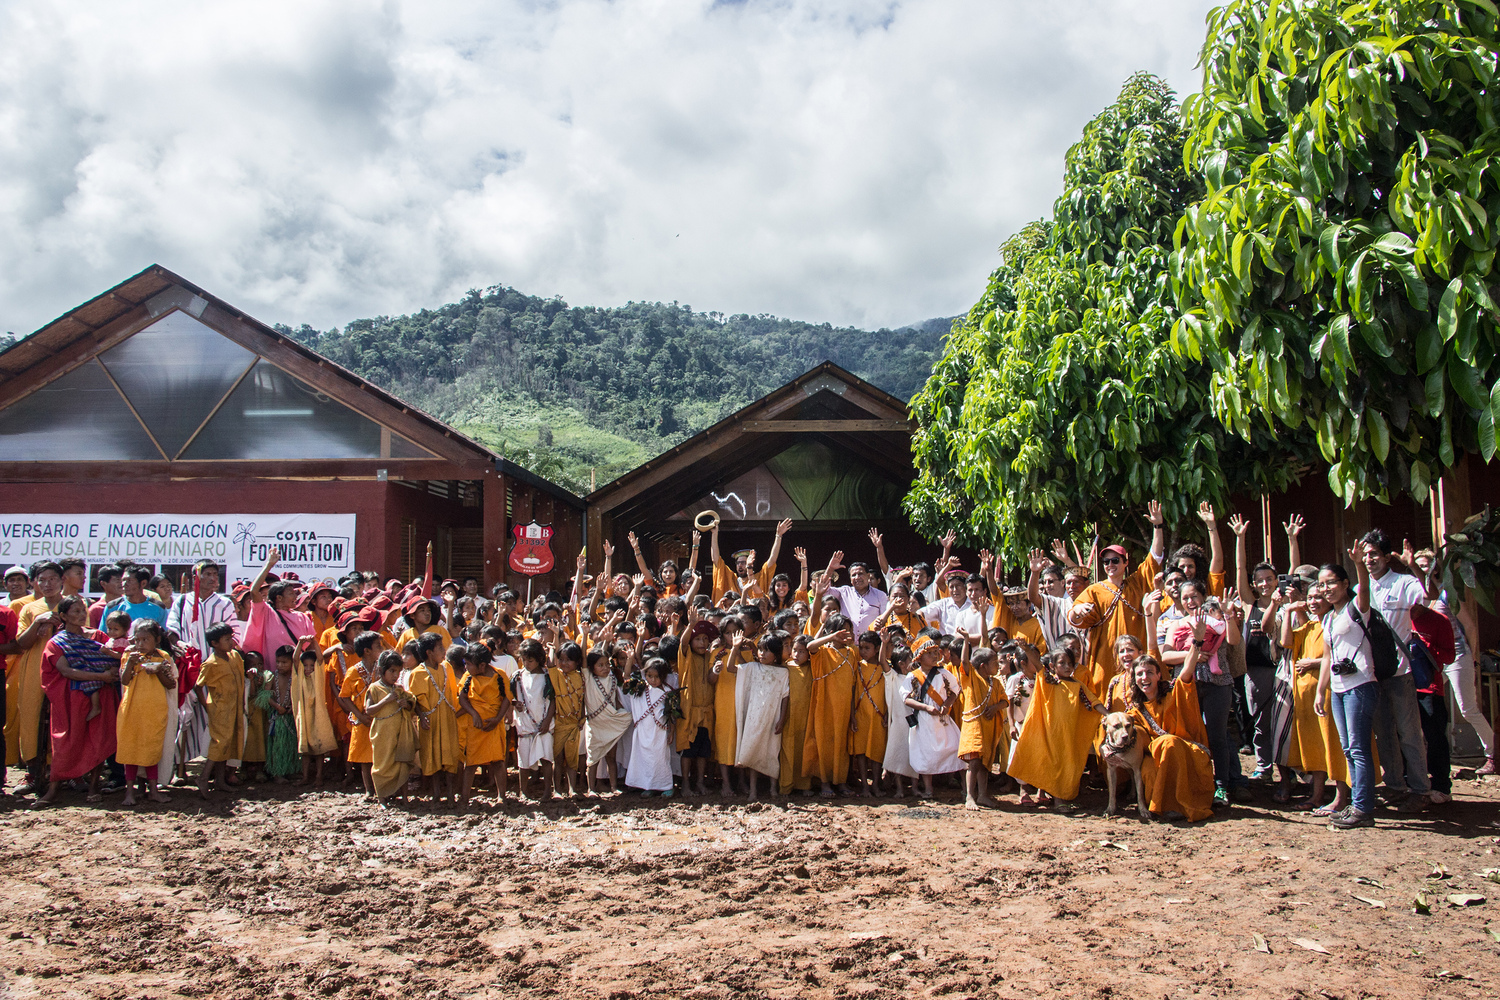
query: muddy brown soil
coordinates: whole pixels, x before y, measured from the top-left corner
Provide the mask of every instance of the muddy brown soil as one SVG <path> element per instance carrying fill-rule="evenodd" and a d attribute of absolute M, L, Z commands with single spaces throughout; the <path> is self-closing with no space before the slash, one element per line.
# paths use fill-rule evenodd
<path fill-rule="evenodd" d="M 1101 817 L 1102 792 L 1085 792 L 1079 816 L 1004 809 L 967 814 L 953 789 L 937 803 L 788 800 L 779 804 L 621 799 L 537 806 L 483 804 L 466 818 L 419 808 L 383 811 L 348 794 L 267 788 L 203 805 L 179 788 L 171 805 L 122 810 L 117 796 L 93 807 L 76 797 L 44 813 L 0 804 L 0 997 L 418 998 L 549 997 L 1145 997 L 1500 997 L 1500 886 L 1483 873 L 1500 867 L 1500 782 L 1457 781 L 1455 802 L 1414 818 L 1382 813 L 1377 829 L 1335 834 L 1303 812 L 1275 810 L 1267 799 L 1194 827 Z M 1481 904 L 1449 905 L 1458 893 L 1488 897 Z M 1431 899 L 1430 915 L 1412 912 L 1417 892 Z"/>

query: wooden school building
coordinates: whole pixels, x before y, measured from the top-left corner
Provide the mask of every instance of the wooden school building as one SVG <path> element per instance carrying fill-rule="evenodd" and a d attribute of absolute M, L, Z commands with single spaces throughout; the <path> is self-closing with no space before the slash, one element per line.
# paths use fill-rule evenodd
<path fill-rule="evenodd" d="M 508 566 L 512 526 L 536 521 L 553 527 L 554 570 L 535 579 L 538 589 L 565 589 L 581 539 L 583 504 L 577 496 L 499 457 L 477 442 L 303 346 L 165 268 L 153 266 L 66 313 L 0 354 L 0 562 L 5 566 L 70 555 L 85 558 L 93 569 L 121 558 L 132 558 L 173 579 L 197 558 L 214 558 L 226 583 L 253 574 L 273 544 L 281 549 L 283 566 L 305 579 L 338 577 L 355 568 L 408 580 L 422 572 L 428 543 L 433 544 L 435 576 L 481 578 L 486 589 L 503 579 L 525 590 L 526 578 Z"/>

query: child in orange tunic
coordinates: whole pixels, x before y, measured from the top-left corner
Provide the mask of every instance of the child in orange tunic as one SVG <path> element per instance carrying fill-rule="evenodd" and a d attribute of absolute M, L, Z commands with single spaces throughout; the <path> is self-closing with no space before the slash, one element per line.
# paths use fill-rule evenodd
<path fill-rule="evenodd" d="M 1042 661 L 1043 669 L 1038 673 L 1030 704 L 1008 770 L 1009 774 L 1024 785 L 1031 785 L 1039 789 L 1039 802 L 1054 801 L 1059 812 L 1071 812 L 1088 755 L 1106 708 L 1074 675 L 1076 665 L 1071 649 L 1064 648 L 1048 654 Z"/>
<path fill-rule="evenodd" d="M 364 632 L 355 638 L 353 648 L 358 659 L 349 666 L 340 686 L 338 705 L 347 714 L 350 724 L 350 735 L 347 761 L 350 765 L 359 767 L 367 797 L 375 798 L 375 790 L 372 773 L 373 751 L 370 734 L 371 717 L 364 709 L 365 692 L 377 678 L 376 666 L 379 655 L 384 649 L 382 638 L 377 632 Z"/>
<path fill-rule="evenodd" d="M 965 809 L 974 810 L 997 805 L 988 793 L 990 770 L 996 759 L 1001 746 L 1001 726 L 998 717 L 1009 706 L 1002 679 L 996 675 L 997 662 L 995 651 L 985 647 L 974 649 L 970 655 L 967 639 L 963 644 L 960 668 L 960 690 L 959 703 L 961 726 L 958 757 L 966 763 L 965 784 L 966 796 Z"/>
<path fill-rule="evenodd" d="M 887 740 L 886 714 L 887 710 L 885 677 L 880 658 L 881 638 L 876 632 L 865 632 L 858 637 L 859 660 L 856 666 L 853 696 L 854 703 L 850 736 L 850 760 L 859 796 L 864 797 L 880 796 L 880 778 Z"/>
<path fill-rule="evenodd" d="M 849 795 L 846 785 L 850 763 L 848 737 L 854 701 L 856 683 L 855 674 L 861 656 L 853 646 L 849 619 L 841 614 L 833 614 L 827 620 L 823 634 L 807 643 L 812 656 L 812 690 L 803 750 L 802 775 L 821 780 L 823 797 L 832 797 L 836 794 Z"/>

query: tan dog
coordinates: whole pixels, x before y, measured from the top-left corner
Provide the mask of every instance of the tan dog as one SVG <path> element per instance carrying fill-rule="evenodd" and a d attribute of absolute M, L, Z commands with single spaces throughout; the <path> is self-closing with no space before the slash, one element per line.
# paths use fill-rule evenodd
<path fill-rule="evenodd" d="M 1142 766 L 1145 744 L 1131 718 L 1126 713 L 1114 712 L 1107 715 L 1103 721 L 1103 762 L 1107 777 L 1109 800 L 1105 815 L 1112 816 L 1117 814 L 1117 784 L 1119 771 L 1130 771 L 1136 791 L 1139 815 L 1145 822 L 1151 822 L 1151 816 L 1146 801 L 1142 776 Z"/>

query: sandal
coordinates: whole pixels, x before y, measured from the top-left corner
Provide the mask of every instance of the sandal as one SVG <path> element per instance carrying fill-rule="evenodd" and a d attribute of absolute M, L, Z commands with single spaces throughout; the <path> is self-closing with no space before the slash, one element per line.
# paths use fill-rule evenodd
<path fill-rule="evenodd" d="M 1315 809 L 1311 810 L 1311 815 L 1319 817 L 1330 816 L 1339 810 L 1335 809 L 1333 802 L 1329 802 Z"/>

